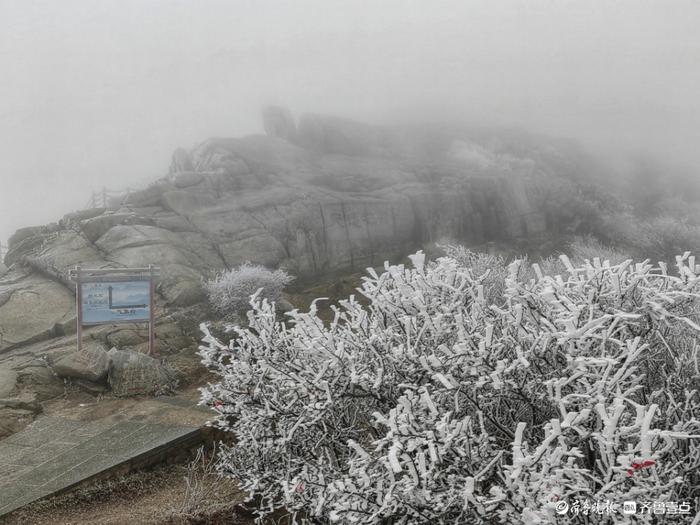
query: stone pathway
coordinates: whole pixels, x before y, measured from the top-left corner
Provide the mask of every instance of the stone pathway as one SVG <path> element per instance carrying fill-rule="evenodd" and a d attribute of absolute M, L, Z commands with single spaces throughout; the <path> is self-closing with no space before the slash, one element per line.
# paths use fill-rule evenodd
<path fill-rule="evenodd" d="M 0 442 L 0 517 L 41 498 L 62 492 L 92 478 L 105 477 L 116 469 L 121 473 L 165 457 L 171 451 L 195 444 L 203 438 L 202 426 L 213 414 L 205 409 L 194 407 L 189 399 L 165 398 L 143 401 L 151 410 L 137 414 L 113 414 L 90 422 L 49 415 L 40 417 L 25 429 Z M 167 418 L 158 417 L 167 413 Z"/>

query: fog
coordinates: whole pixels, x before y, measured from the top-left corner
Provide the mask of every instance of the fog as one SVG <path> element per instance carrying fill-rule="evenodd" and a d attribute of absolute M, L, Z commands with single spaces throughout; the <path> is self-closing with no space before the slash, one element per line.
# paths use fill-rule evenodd
<path fill-rule="evenodd" d="M 520 1 L 310 0 L 298 1 L 240 0 L 60 1 L 0 0 L 0 240 L 4 243 L 16 228 L 53 221 L 87 203 L 92 189 L 145 185 L 166 172 L 172 151 L 179 146 L 190 147 L 211 136 L 234 136 L 263 131 L 258 110 L 267 103 L 286 105 L 297 115 L 306 111 L 329 113 L 377 123 L 414 118 L 451 118 L 572 137 L 605 156 L 619 160 L 640 151 L 695 168 L 700 161 L 700 67 L 700 4 L 690 1 Z"/>

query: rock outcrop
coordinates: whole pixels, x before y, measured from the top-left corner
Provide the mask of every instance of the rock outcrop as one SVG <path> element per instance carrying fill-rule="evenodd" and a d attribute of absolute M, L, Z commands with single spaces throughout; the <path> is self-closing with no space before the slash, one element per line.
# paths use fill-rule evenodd
<path fill-rule="evenodd" d="M 267 135 L 271 137 L 277 137 L 292 142 L 296 142 L 297 138 L 297 127 L 293 117 L 289 109 L 277 106 L 268 106 L 262 111 L 264 129 Z"/>
<path fill-rule="evenodd" d="M 44 353 L 47 340 L 69 337 L 75 330 L 75 298 L 66 273 L 75 266 L 97 268 L 159 265 L 162 274 L 158 287 L 158 320 L 203 301 L 202 280 L 247 261 L 273 267 L 285 266 L 295 276 L 315 276 L 329 272 L 362 270 L 388 259 L 396 261 L 419 246 L 446 237 L 477 244 L 495 240 L 534 239 L 581 223 L 561 213 L 557 203 L 575 201 L 581 192 L 574 180 L 560 175 L 562 154 L 552 144 L 529 143 L 457 130 L 436 132 L 372 126 L 330 117 L 306 115 L 296 124 L 287 109 L 269 108 L 264 113 L 266 136 L 209 139 L 190 151 L 176 150 L 168 174 L 143 190 L 131 192 L 106 209 L 80 210 L 48 226 L 21 229 L 11 238 L 5 261 L 8 270 L 0 276 L 0 368 L 4 367 L 2 356 L 21 348 Z M 127 331 L 113 329 L 109 336 L 92 330 L 105 344 L 138 348 L 144 344 Z M 178 347 L 196 348 L 196 342 L 179 332 L 164 347 L 175 354 Z M 37 378 L 49 393 L 57 380 L 36 367 Z M 24 362 L 24 371 L 15 369 L 19 386 L 31 371 Z"/>
<path fill-rule="evenodd" d="M 88 346 L 80 351 L 69 354 L 56 361 L 52 366 L 54 373 L 61 377 L 76 379 L 82 379 L 93 382 L 99 381 L 106 377 L 109 369 L 110 361 L 107 351 L 100 346 Z"/>

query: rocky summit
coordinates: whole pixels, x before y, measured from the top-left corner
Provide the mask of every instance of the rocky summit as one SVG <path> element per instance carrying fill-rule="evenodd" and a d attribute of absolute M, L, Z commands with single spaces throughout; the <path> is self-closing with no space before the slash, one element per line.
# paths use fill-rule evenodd
<path fill-rule="evenodd" d="M 178 355 L 186 348 L 195 363 L 196 321 L 186 315 L 204 300 L 202 280 L 247 261 L 271 267 L 283 267 L 298 277 L 316 277 L 329 272 L 360 271 L 388 260 L 397 261 L 412 250 L 445 237 L 472 244 L 540 238 L 578 228 L 581 220 L 567 203 L 576 203 L 581 194 L 569 145 L 533 139 L 519 134 L 460 128 L 374 126 L 326 116 L 304 115 L 296 121 L 287 109 L 270 107 L 263 112 L 265 135 L 209 139 L 189 151 L 180 148 L 174 153 L 168 173 L 145 189 L 117 198 L 106 208 L 79 210 L 47 226 L 19 229 L 10 240 L 0 280 L 0 365 L 5 396 L 20 395 L 24 385 L 39 382 L 47 396 L 61 390 L 59 379 L 46 372 L 46 363 L 63 357 L 75 347 L 75 296 L 67 272 L 77 265 L 88 268 L 160 266 L 162 274 L 158 286 L 158 338 L 161 351 Z M 142 332 L 116 327 L 100 327 L 89 330 L 87 335 L 107 347 L 143 349 L 146 341 Z"/>

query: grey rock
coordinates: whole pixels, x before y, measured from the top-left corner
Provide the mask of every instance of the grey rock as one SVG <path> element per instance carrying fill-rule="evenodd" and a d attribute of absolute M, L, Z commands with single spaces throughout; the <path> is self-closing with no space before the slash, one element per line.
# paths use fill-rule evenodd
<path fill-rule="evenodd" d="M 194 170 L 192 158 L 189 153 L 183 148 L 177 148 L 173 154 L 169 172 L 171 173 L 186 172 L 190 172 Z"/>
<path fill-rule="evenodd" d="M 0 282 L 0 296 L 4 289 L 10 295 L 0 307 L 0 352 L 18 346 L 27 344 L 63 334 L 75 321 L 75 299 L 73 294 L 62 285 L 36 274 L 31 274 L 18 282 L 7 285 Z"/>
<path fill-rule="evenodd" d="M 161 197 L 164 192 L 174 188 L 172 185 L 165 181 L 161 181 L 143 190 L 135 191 L 128 194 L 121 201 L 121 205 L 142 207 L 145 206 L 156 206 L 160 204 Z"/>
<path fill-rule="evenodd" d="M 0 368 L 0 398 L 4 398 L 10 396 L 15 390 L 17 382 L 17 373 L 13 370 Z"/>
<path fill-rule="evenodd" d="M 59 359 L 52 366 L 54 372 L 60 377 L 83 379 L 90 381 L 98 381 L 102 379 L 107 375 L 109 368 L 109 357 L 106 350 L 94 344 Z"/>
<path fill-rule="evenodd" d="M 289 109 L 277 106 L 268 106 L 262 111 L 264 129 L 268 136 L 280 138 L 292 142 L 297 141 L 297 127 L 293 117 Z"/>
<path fill-rule="evenodd" d="M 135 352 L 112 349 L 109 353 L 110 363 L 108 377 L 108 382 L 115 396 L 152 395 L 158 395 L 172 392 L 177 386 L 177 377 L 174 371 L 157 360 L 147 355 Z"/>
<path fill-rule="evenodd" d="M 13 408 L 0 408 L 0 440 L 21 430 L 33 421 L 34 417 L 34 411 L 30 410 Z"/>
<path fill-rule="evenodd" d="M 80 226 L 83 233 L 91 242 L 94 242 L 104 235 L 108 231 L 115 226 L 123 224 L 138 224 L 153 225 L 153 220 L 147 217 L 140 216 L 132 212 L 121 213 L 105 214 L 83 221 Z"/>
<path fill-rule="evenodd" d="M 62 395 L 65 391 L 65 385 L 64 380 L 60 378 L 42 361 L 36 360 L 29 365 L 18 370 L 18 387 L 31 393 L 36 396 L 36 400 L 41 402 Z"/>
<path fill-rule="evenodd" d="M 40 342 L 75 331 L 75 298 L 72 284 L 65 278 L 69 269 L 77 265 L 87 268 L 160 266 L 156 303 L 158 316 L 182 311 L 205 300 L 201 283 L 217 273 L 247 261 L 271 267 L 285 266 L 290 273 L 302 278 L 337 272 L 362 271 L 369 266 L 381 266 L 384 260 L 398 261 L 409 252 L 445 237 L 469 244 L 541 237 L 554 222 L 563 232 L 575 219 L 558 217 L 548 206 L 547 194 L 555 182 L 558 193 L 578 195 L 574 179 L 558 176 L 562 155 L 555 144 L 543 149 L 540 143 L 520 141 L 505 155 L 503 140 L 494 142 L 457 131 L 430 133 L 374 126 L 318 115 L 304 115 L 297 126 L 287 110 L 269 107 L 263 114 L 268 135 L 208 139 L 189 151 L 179 150 L 174 154 L 170 173 L 151 186 L 122 198 L 113 212 L 86 209 L 64 217 L 61 224 L 22 229 L 13 236 L 6 261 L 13 266 L 0 280 L 0 355 L 21 347 L 40 353 Z M 121 347 L 134 347 L 144 343 L 108 327 L 100 340 Z M 58 377 L 43 383 L 20 373 L 19 380 L 38 385 L 47 397 L 57 385 Z M 173 335 L 164 346 L 170 352 L 187 343 L 183 335 Z M 68 342 L 62 344 L 61 355 L 70 353 Z"/>
<path fill-rule="evenodd" d="M 123 326 L 107 334 L 106 339 L 107 343 L 112 347 L 116 347 L 118 349 L 135 346 L 142 343 L 147 340 L 148 334 L 146 330 L 136 330 L 138 329 L 122 325 Z"/>
<path fill-rule="evenodd" d="M 174 185 L 179 188 L 185 188 L 199 184 L 205 180 L 204 176 L 200 173 L 195 172 L 191 171 L 183 171 L 175 174 L 172 180 Z"/>
<path fill-rule="evenodd" d="M 77 379 L 72 382 L 74 386 L 76 386 L 82 390 L 90 394 L 95 396 L 106 393 L 108 389 L 107 385 L 83 379 Z"/>
<path fill-rule="evenodd" d="M 106 208 L 91 208 L 87 209 L 81 210 L 64 215 L 60 222 L 65 225 L 69 225 L 74 223 L 78 223 L 85 220 L 101 215 L 106 211 Z"/>
<path fill-rule="evenodd" d="M 30 238 L 39 236 L 43 233 L 45 233 L 45 230 L 43 226 L 32 226 L 18 229 L 10 238 L 8 242 L 8 248 L 11 250 L 23 241 Z"/>
<path fill-rule="evenodd" d="M 37 401 L 35 395 L 28 395 L 30 396 L 25 396 L 10 398 L 0 398 L 0 408 L 5 408 L 27 410 L 35 414 L 42 412 L 42 407 Z"/>

